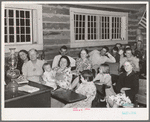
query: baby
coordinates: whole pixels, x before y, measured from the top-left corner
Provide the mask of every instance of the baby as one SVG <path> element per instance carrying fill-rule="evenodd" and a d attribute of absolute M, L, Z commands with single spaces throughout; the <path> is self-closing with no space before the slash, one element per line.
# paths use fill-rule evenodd
<path fill-rule="evenodd" d="M 57 87 L 55 80 L 55 76 L 56 72 L 52 70 L 52 69 L 49 63 L 45 63 L 44 65 L 43 63 L 43 68 L 44 72 L 42 76 L 43 80 L 47 83 L 44 84 L 51 87 L 53 87 L 55 90 Z"/>

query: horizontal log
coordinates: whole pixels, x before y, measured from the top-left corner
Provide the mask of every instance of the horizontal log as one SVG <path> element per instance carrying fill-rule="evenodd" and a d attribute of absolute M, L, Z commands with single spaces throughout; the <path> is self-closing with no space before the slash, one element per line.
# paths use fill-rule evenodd
<path fill-rule="evenodd" d="M 70 39 L 44 39 L 43 41 L 45 47 L 45 45 L 49 45 L 62 44 L 67 45 L 65 44 L 70 44 Z"/>
<path fill-rule="evenodd" d="M 138 24 L 138 21 L 128 21 L 129 26 L 131 24 Z"/>
<path fill-rule="evenodd" d="M 70 23 L 43 23 L 43 29 L 54 29 L 59 30 L 66 29 L 70 29 Z"/>
<path fill-rule="evenodd" d="M 128 31 L 128 35 L 136 35 L 136 31 Z"/>
<path fill-rule="evenodd" d="M 68 7 L 68 9 L 64 8 L 50 7 L 43 7 L 42 10 L 43 13 L 47 13 L 60 14 L 69 15 L 70 14 L 69 9 Z"/>
<path fill-rule="evenodd" d="M 66 32 L 60 31 L 62 32 L 51 32 L 53 31 L 49 32 L 50 31 L 47 32 L 43 32 L 43 39 L 70 39 L 70 32 L 64 31 Z"/>
<path fill-rule="evenodd" d="M 52 15 L 50 16 L 46 14 L 42 14 L 43 16 L 43 23 L 44 21 L 57 22 L 66 22 L 70 23 L 70 16 L 57 16 L 59 15 L 55 16 L 57 15 Z"/>

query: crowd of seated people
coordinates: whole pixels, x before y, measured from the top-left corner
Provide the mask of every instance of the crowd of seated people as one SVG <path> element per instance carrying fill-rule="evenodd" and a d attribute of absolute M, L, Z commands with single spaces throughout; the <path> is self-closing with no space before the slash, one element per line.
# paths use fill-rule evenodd
<path fill-rule="evenodd" d="M 61 46 L 59 53 L 61 53 L 53 58 L 52 67 L 50 64 L 43 60 L 38 59 L 38 51 L 35 49 L 31 49 L 27 52 L 26 50 L 20 50 L 18 53 L 18 58 L 19 60 L 17 68 L 20 70 L 21 74 L 20 78 L 38 83 L 49 86 L 55 89 L 60 88 L 69 89 L 81 94 L 87 96 L 87 99 L 73 104 L 61 105 L 61 107 L 96 107 L 97 101 L 98 99 L 101 103 L 105 102 L 102 107 L 114 107 L 115 104 L 109 98 L 109 96 L 115 95 L 121 92 L 125 94 L 129 97 L 132 102 L 134 102 L 134 98 L 138 91 L 138 80 L 139 76 L 136 74 L 142 69 L 139 65 L 143 58 L 137 56 L 136 53 L 139 51 L 143 54 L 141 51 L 140 42 L 137 42 L 134 52 L 130 45 L 124 47 L 119 43 L 115 44 L 111 52 L 107 46 L 103 46 L 101 50 L 94 50 L 89 53 L 86 48 L 80 49 L 79 56 L 76 60 L 71 57 L 67 55 L 68 50 L 66 46 Z M 116 63 L 116 62 L 120 64 L 120 71 L 117 83 L 116 81 L 115 88 L 112 83 L 112 79 L 111 75 L 109 71 L 109 65 L 104 63 Z M 95 87 L 98 85 L 102 85 L 103 87 L 104 96 L 99 95 L 99 87 Z M 89 79 L 85 76 L 88 75 L 93 79 Z M 124 70 L 121 70 L 122 66 Z M 91 101 L 96 101 L 94 102 Z"/>

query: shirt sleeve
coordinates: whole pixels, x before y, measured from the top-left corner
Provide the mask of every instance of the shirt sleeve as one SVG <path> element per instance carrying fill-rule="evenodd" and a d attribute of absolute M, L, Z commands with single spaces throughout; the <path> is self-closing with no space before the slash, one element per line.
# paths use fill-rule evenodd
<path fill-rule="evenodd" d="M 22 67 L 22 73 L 25 79 L 27 78 L 28 72 L 28 64 L 24 64 Z"/>
<path fill-rule="evenodd" d="M 58 61 L 58 56 L 55 56 L 53 60 L 52 67 L 53 68 L 57 67 L 58 65 L 59 59 Z"/>
<path fill-rule="evenodd" d="M 71 64 L 70 65 L 71 67 L 75 67 L 76 66 L 76 62 L 74 58 L 73 60 L 73 58 L 69 56 L 69 59 Z"/>
<path fill-rule="evenodd" d="M 108 55 L 107 59 L 106 57 L 106 62 L 115 63 L 116 61 L 116 59 L 109 53 L 107 53 Z"/>
<path fill-rule="evenodd" d="M 100 80 L 100 74 L 97 74 L 93 81 Z"/>

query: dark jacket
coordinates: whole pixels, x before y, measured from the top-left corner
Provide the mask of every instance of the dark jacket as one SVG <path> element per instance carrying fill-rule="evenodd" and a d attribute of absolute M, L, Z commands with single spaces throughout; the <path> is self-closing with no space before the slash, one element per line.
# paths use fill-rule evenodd
<path fill-rule="evenodd" d="M 116 92 L 119 93 L 120 93 L 121 88 L 125 87 L 130 88 L 132 88 L 130 90 L 126 90 L 125 92 L 126 96 L 130 96 L 129 97 L 132 102 L 133 103 L 134 103 L 134 99 L 136 94 L 138 93 L 139 87 L 139 79 L 137 75 L 133 70 L 127 77 L 126 73 L 124 73 L 120 74 L 118 81 L 116 85 Z"/>

